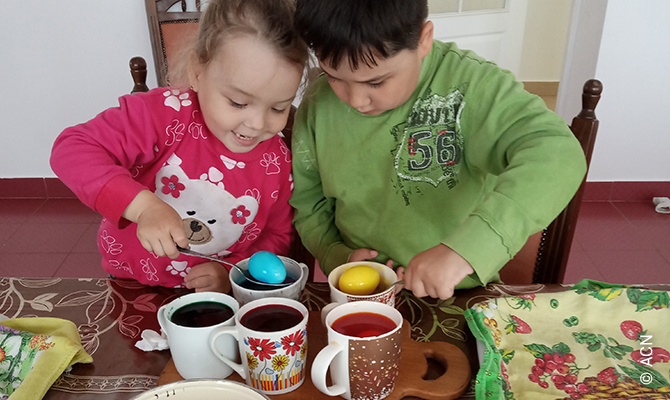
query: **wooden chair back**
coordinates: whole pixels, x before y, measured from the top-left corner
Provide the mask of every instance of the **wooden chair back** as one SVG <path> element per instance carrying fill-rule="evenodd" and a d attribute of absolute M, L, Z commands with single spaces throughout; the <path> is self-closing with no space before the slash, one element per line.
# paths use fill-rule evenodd
<path fill-rule="evenodd" d="M 173 61 L 174 57 L 183 46 L 185 40 L 194 38 L 198 30 L 198 22 L 202 11 L 201 0 L 196 0 L 145 0 L 146 11 L 158 84 L 160 87 L 167 86 L 167 73 L 169 66 Z"/>
<path fill-rule="evenodd" d="M 539 283 L 559 283 L 563 282 L 582 200 L 586 177 L 573 198 L 568 205 L 550 225 L 542 231 L 530 236 L 527 242 L 518 254 L 501 269 L 500 274 L 502 281 L 506 283 L 522 284 Z M 582 110 L 573 120 L 570 128 L 580 143 L 584 152 L 589 167 L 599 123 L 595 114 L 595 109 L 602 93 L 602 85 L 600 81 L 592 79 L 586 82 L 583 88 L 582 101 Z"/>

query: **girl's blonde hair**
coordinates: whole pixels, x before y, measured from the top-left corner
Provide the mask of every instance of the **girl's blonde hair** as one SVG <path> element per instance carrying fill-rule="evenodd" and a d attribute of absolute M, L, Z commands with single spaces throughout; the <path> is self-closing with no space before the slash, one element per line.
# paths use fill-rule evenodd
<path fill-rule="evenodd" d="M 308 48 L 294 29 L 293 20 L 295 9 L 295 0 L 209 0 L 199 22 L 199 28 L 197 40 L 191 41 L 191 46 L 185 46 L 168 72 L 168 81 L 171 86 L 184 87 L 189 87 L 193 70 L 196 65 L 205 66 L 213 59 L 223 42 L 233 35 L 240 34 L 246 34 L 258 37 L 266 41 L 281 56 L 294 63 L 302 69 L 305 65 L 308 57 Z"/>

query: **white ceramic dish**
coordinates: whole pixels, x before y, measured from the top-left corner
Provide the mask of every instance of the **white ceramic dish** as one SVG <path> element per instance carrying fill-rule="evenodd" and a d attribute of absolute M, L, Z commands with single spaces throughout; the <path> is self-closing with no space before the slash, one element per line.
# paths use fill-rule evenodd
<path fill-rule="evenodd" d="M 245 279 L 237 269 L 230 269 L 229 276 L 232 288 L 233 296 L 241 306 L 255 299 L 270 297 L 282 297 L 300 301 L 301 295 L 308 279 L 309 269 L 305 264 L 297 262 L 287 257 L 279 256 L 287 270 L 288 275 L 297 281 L 288 286 L 270 290 L 257 290 L 246 288 L 241 286 Z M 246 269 L 248 264 L 249 258 L 236 263 L 241 268 Z"/>
<path fill-rule="evenodd" d="M 161 399 L 180 400 L 191 400 L 195 399 L 202 400 L 271 400 L 266 395 L 244 384 L 233 381 L 201 379 L 193 379 L 180 381 L 160 386 L 149 390 L 137 396 L 132 398 L 132 400 L 157 400 Z"/>

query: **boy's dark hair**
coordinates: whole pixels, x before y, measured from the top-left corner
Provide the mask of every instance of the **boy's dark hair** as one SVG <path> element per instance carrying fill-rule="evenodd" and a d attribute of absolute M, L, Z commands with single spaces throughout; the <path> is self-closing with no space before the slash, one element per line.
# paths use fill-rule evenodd
<path fill-rule="evenodd" d="M 319 60 L 328 62 L 329 66 L 336 69 L 344 57 L 348 58 L 350 67 L 355 70 L 361 62 L 371 66 L 376 65 L 375 55 L 388 58 L 405 49 L 413 50 L 417 48 L 420 38 L 422 28 L 427 18 L 428 12 L 427 0 L 297 0 L 294 22 L 298 32 L 315 53 Z"/>

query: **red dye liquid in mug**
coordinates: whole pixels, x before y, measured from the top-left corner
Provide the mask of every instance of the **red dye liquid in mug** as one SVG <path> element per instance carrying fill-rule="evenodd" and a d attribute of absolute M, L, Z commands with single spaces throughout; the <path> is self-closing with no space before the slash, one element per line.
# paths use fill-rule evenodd
<path fill-rule="evenodd" d="M 391 331 L 397 327 L 396 323 L 391 319 L 384 315 L 368 312 L 360 312 L 345 315 L 335 320 L 331 326 L 334 331 L 347 336 L 364 338 L 383 335 Z"/>

